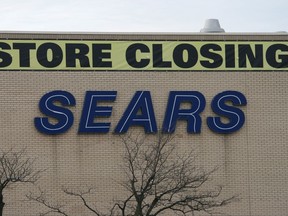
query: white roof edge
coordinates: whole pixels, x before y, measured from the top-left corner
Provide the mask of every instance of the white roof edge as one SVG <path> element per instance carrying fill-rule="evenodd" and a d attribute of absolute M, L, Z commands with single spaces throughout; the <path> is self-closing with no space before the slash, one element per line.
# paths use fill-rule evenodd
<path fill-rule="evenodd" d="M 77 35 L 81 34 L 86 35 L 108 35 L 106 34 L 115 35 L 288 35 L 288 32 L 280 31 L 282 32 L 226 32 L 214 33 L 194 32 L 75 32 L 77 31 L 70 32 L 62 31 L 64 32 L 58 31 L 0 31 L 0 34 L 55 34 L 59 35 L 63 34 L 67 35 L 71 34 L 72 35 Z"/>

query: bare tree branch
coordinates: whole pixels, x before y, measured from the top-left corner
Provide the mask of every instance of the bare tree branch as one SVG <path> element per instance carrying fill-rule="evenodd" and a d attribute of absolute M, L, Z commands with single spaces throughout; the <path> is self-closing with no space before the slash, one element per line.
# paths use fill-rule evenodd
<path fill-rule="evenodd" d="M 94 207 L 94 209 L 89 205 L 84 196 L 87 194 L 90 194 L 93 189 L 94 188 L 89 188 L 85 191 L 76 192 L 68 189 L 67 188 L 63 188 L 64 193 L 66 193 L 66 194 L 71 196 L 75 196 L 79 198 L 80 198 L 83 203 L 85 207 L 93 213 L 97 215 L 97 216 L 101 216 L 102 214 L 97 210 L 98 209 Z"/>
<path fill-rule="evenodd" d="M 42 170 L 34 170 L 34 167 L 33 167 L 35 160 L 26 156 L 26 152 L 25 149 L 23 149 L 19 151 L 13 151 L 13 149 L 8 150 L 10 151 L 4 152 L 0 152 L 0 188 L 3 189 L 13 183 L 35 183 L 40 177 L 40 173 L 44 171 Z"/>
<path fill-rule="evenodd" d="M 34 184 L 40 177 L 40 174 L 45 170 L 35 170 L 34 165 L 35 159 L 26 156 L 26 150 L 24 149 L 17 151 L 11 149 L 8 151 L 0 151 L 0 216 L 2 216 L 5 204 L 3 200 L 3 193 L 6 188 L 13 184 L 20 183 L 30 183 Z"/>
<path fill-rule="evenodd" d="M 31 193 L 28 195 L 25 196 L 29 199 L 28 200 L 37 202 L 46 207 L 48 210 L 42 213 L 40 213 L 40 216 L 50 215 L 48 214 L 52 213 L 56 213 L 60 215 L 69 216 L 62 208 L 65 207 L 64 205 L 54 204 L 53 203 L 48 201 L 46 195 L 46 193 L 39 188 L 40 194 L 36 196 Z"/>

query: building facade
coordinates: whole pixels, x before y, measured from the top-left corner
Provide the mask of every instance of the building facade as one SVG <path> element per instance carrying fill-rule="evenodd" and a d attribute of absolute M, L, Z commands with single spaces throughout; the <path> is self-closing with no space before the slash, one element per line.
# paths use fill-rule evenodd
<path fill-rule="evenodd" d="M 119 183 L 125 178 L 121 166 L 123 147 L 118 134 L 132 133 L 151 134 L 163 130 L 176 136 L 180 153 L 194 148 L 198 156 L 198 163 L 208 169 L 218 166 L 219 168 L 211 180 L 211 185 L 223 185 L 223 196 L 239 195 L 240 200 L 217 210 L 231 216 L 282 216 L 288 213 L 288 144 L 288 107 L 288 34 L 231 34 L 227 33 L 209 34 L 94 34 L 58 33 L 23 33 L 2 32 L 0 36 L 0 80 L 1 84 L 0 123 L 1 150 L 18 149 L 25 148 L 28 156 L 36 159 L 35 169 L 45 170 L 36 185 L 47 191 L 47 200 L 67 206 L 67 211 L 74 215 L 90 215 L 76 199 L 68 197 L 61 191 L 62 187 L 77 189 L 88 187 L 96 188 L 93 194 L 86 198 L 103 210 L 109 208 L 114 199 L 120 199 L 125 192 Z M 34 186 L 19 184 L 8 189 L 4 195 L 6 206 L 3 214 L 11 216 L 38 215 L 46 209 L 36 203 L 28 201 L 24 195 L 37 192 Z M 229 99 L 221 101 L 225 96 Z"/>

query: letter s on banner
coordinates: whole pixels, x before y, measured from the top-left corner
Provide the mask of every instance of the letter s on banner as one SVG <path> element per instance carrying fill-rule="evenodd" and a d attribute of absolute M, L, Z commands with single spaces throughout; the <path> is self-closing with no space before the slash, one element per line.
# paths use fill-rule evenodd
<path fill-rule="evenodd" d="M 56 101 L 61 103 L 64 106 L 74 106 L 76 103 L 74 96 L 70 93 L 66 91 L 53 91 L 44 95 L 40 100 L 39 104 L 39 108 L 43 114 L 55 118 L 58 122 L 54 124 L 49 122 L 48 117 L 36 117 L 34 120 L 34 124 L 37 130 L 43 133 L 50 134 L 58 134 L 66 132 L 73 124 L 74 119 L 73 114 L 69 109 L 54 104 Z"/>
<path fill-rule="evenodd" d="M 224 123 L 222 122 L 220 117 L 208 117 L 207 120 L 207 124 L 210 129 L 215 132 L 220 133 L 231 133 L 236 131 L 240 129 L 243 125 L 245 121 L 245 116 L 243 112 L 243 111 L 238 108 L 234 107 L 235 106 L 243 106 L 247 104 L 247 101 L 245 97 L 242 93 L 235 91 L 224 91 L 224 92 L 217 94 L 212 101 L 211 106 L 213 112 L 229 119 L 229 123 Z M 233 106 L 230 106 L 225 103 L 228 101 L 232 102 Z"/>

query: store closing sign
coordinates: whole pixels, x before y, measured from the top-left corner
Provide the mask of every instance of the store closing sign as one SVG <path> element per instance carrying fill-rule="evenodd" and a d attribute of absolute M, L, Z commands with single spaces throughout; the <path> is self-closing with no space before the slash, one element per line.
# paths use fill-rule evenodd
<path fill-rule="evenodd" d="M 288 67 L 288 46 L 287 42 L 279 41 L 113 41 L 99 40 L 95 41 L 91 40 L 0 40 L 0 70 L 43 71 L 138 71 L 243 71 L 267 71 L 282 70 L 287 71 Z"/>

